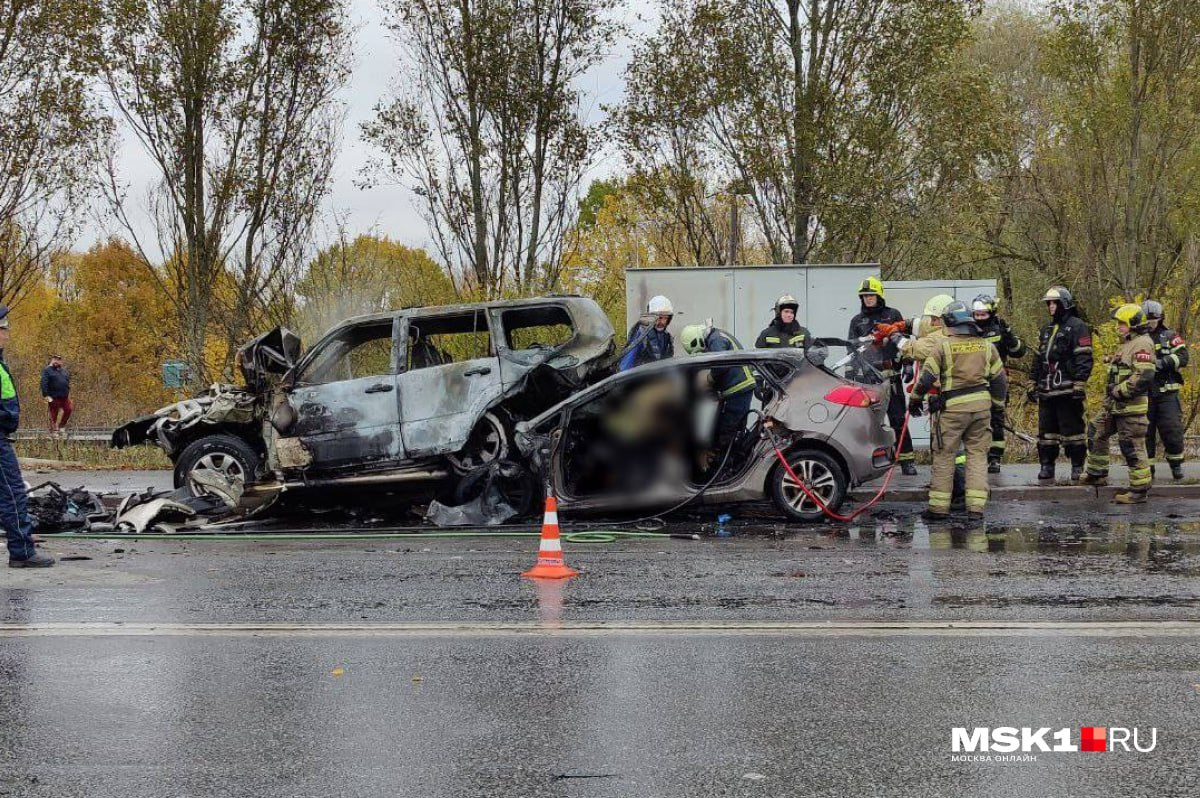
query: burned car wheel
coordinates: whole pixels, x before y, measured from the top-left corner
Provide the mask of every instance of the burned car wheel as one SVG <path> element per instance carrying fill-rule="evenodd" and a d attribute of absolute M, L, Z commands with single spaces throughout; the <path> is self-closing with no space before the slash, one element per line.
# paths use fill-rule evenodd
<path fill-rule="evenodd" d="M 798 450 L 787 454 L 788 462 L 793 471 L 816 496 L 831 510 L 837 510 L 846 496 L 847 483 L 842 469 L 832 457 L 825 453 L 813 450 Z M 785 468 L 779 465 L 772 471 L 770 490 L 773 501 L 782 513 L 790 519 L 806 521 L 820 520 L 823 516 L 822 510 L 801 488 Z"/>
<path fill-rule="evenodd" d="M 204 470 L 216 472 L 233 483 L 243 485 L 248 481 L 253 481 L 257 473 L 258 455 L 250 445 L 240 438 L 230 435 L 215 435 L 197 440 L 187 446 L 177 460 L 174 472 L 174 481 L 177 488 L 187 485 L 195 496 L 203 495 L 206 491 L 194 481 L 193 475 Z"/>
<path fill-rule="evenodd" d="M 511 443 L 511 425 L 506 414 L 501 409 L 486 412 L 471 433 L 465 445 L 460 451 L 447 457 L 456 471 L 463 474 L 507 457 Z"/>

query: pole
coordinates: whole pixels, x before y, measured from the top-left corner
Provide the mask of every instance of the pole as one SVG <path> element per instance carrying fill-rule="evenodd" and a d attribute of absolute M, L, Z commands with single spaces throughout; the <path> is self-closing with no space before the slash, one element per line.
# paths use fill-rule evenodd
<path fill-rule="evenodd" d="M 736 194 L 731 194 L 730 218 L 731 220 L 728 265 L 733 267 L 737 262 L 737 255 L 739 231 L 738 214 L 738 200 L 740 195 Z"/>

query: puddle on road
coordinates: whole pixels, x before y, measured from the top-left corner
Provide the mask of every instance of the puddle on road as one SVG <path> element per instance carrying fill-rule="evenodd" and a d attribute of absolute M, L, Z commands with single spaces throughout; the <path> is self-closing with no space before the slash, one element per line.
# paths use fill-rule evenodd
<path fill-rule="evenodd" d="M 1200 522 L 1163 520 L 1137 521 L 1030 522 L 1011 524 L 989 522 L 971 524 L 961 517 L 947 523 L 926 524 L 919 516 L 899 517 L 886 512 L 853 524 L 809 528 L 780 524 L 749 523 L 735 529 L 734 536 L 744 538 L 767 538 L 797 542 L 808 541 L 813 548 L 838 548 L 887 546 L 917 550 L 963 550 L 996 555 L 1015 554 L 1051 554 L 1061 557 L 1113 556 L 1136 562 L 1141 570 L 1200 575 Z"/>

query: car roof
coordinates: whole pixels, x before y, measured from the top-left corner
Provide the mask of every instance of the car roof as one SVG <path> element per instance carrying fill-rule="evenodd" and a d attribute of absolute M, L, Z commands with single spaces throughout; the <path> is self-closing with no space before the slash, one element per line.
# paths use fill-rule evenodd
<path fill-rule="evenodd" d="M 398 314 L 407 313 L 416 316 L 462 313 L 484 310 L 503 310 L 559 304 L 578 306 L 585 305 L 591 310 L 600 311 L 599 306 L 592 298 L 576 295 L 554 294 L 539 297 L 448 305 L 438 305 L 426 306 L 422 305 L 408 306 L 390 311 L 349 317 L 337 323 L 332 329 L 340 328 L 344 326 L 390 320 Z"/>

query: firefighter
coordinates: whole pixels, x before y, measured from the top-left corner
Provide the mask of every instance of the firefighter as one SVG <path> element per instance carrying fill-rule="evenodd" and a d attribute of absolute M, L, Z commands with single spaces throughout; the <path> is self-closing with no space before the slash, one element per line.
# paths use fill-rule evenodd
<path fill-rule="evenodd" d="M 986 460 L 990 441 L 991 407 L 1004 402 L 1007 392 L 1007 381 L 999 354 L 991 343 L 983 339 L 965 302 L 955 301 L 947 305 L 942 315 L 944 332 L 924 363 L 908 405 L 910 415 L 920 415 L 922 403 L 935 384 L 940 386 L 939 393 L 930 397 L 933 466 L 927 508 L 923 517 L 933 521 L 945 519 L 950 513 L 955 465 L 960 444 L 965 448 L 966 470 L 966 509 L 970 520 L 981 520 L 988 496 Z"/>
<path fill-rule="evenodd" d="M 646 313 L 628 332 L 626 349 L 620 360 L 618 370 L 623 371 L 647 363 L 674 357 L 673 338 L 667 329 L 673 318 L 674 310 L 670 301 L 666 296 L 658 295 L 651 298 L 647 304 Z"/>
<path fill-rule="evenodd" d="M 1093 367 L 1092 336 L 1087 324 L 1077 315 L 1072 294 L 1066 287 L 1053 286 L 1044 294 L 1043 301 L 1051 318 L 1041 331 L 1038 351 L 1030 370 L 1031 384 L 1027 394 L 1029 401 L 1038 403 L 1038 453 L 1040 464 L 1038 480 L 1053 480 L 1060 447 L 1064 448 L 1072 464 L 1072 480 L 1082 476 L 1087 447 L 1084 414 L 1085 387 Z"/>
<path fill-rule="evenodd" d="M 1141 305 L 1149 325 L 1149 334 L 1154 344 L 1156 369 L 1154 384 L 1150 394 L 1146 448 L 1149 460 L 1153 463 L 1156 452 L 1156 434 L 1162 438 L 1166 459 L 1175 480 L 1183 479 L 1184 450 L 1183 446 L 1184 424 L 1179 397 L 1183 382 L 1182 370 L 1189 362 L 1188 348 L 1183 338 L 1163 324 L 1163 305 L 1155 300 L 1147 300 Z"/>
<path fill-rule="evenodd" d="M 714 452 L 723 453 L 739 432 L 745 428 L 745 421 L 748 416 L 756 382 L 752 371 L 747 365 L 711 369 L 711 376 L 713 385 L 721 400 L 714 446 Z M 683 328 L 680 335 L 682 345 L 688 354 L 743 350 L 742 346 L 733 335 L 710 324 L 693 324 Z"/>
<path fill-rule="evenodd" d="M 1155 380 L 1154 342 L 1148 333 L 1150 327 L 1140 305 L 1124 304 L 1112 313 L 1123 341 L 1119 349 L 1108 358 L 1108 376 L 1105 401 L 1102 410 L 1088 426 L 1088 447 L 1086 471 L 1081 480 L 1085 484 L 1106 485 L 1110 461 L 1109 442 L 1113 434 L 1117 434 L 1119 446 L 1129 468 L 1129 491 L 1114 496 L 1114 501 L 1124 504 L 1144 503 L 1150 488 L 1152 477 L 1145 444 L 1148 426 L 1149 396 Z"/>
<path fill-rule="evenodd" d="M 778 299 L 774 307 L 774 317 L 770 324 L 759 334 L 754 347 L 760 349 L 783 348 L 798 348 L 807 350 L 814 342 L 809 331 L 798 322 L 797 317 L 800 303 L 793 296 L 785 294 Z"/>
<path fill-rule="evenodd" d="M 870 364 L 878 369 L 891 384 L 891 388 L 887 414 L 889 423 L 898 439 L 899 461 L 904 475 L 916 475 L 912 442 L 907 433 L 901 436 L 905 413 L 904 391 L 902 377 L 898 367 L 900 355 L 896 342 L 888 338 L 879 345 L 863 352 Z M 878 325 L 891 325 L 904 322 L 903 315 L 897 310 L 887 306 L 883 286 L 878 278 L 870 277 L 861 282 L 858 291 L 862 310 L 852 318 L 847 337 L 851 342 L 874 333 Z"/>
<path fill-rule="evenodd" d="M 972 302 L 972 315 L 984 338 L 995 346 L 1005 367 L 1010 358 L 1022 358 L 1027 352 L 1025 344 L 1013 331 L 1006 321 L 997 315 L 998 302 L 992 295 L 980 294 Z M 1005 427 L 1005 408 L 1001 406 L 994 406 L 991 424 L 992 442 L 988 455 L 988 473 L 1000 473 L 1002 459 L 1006 448 Z"/>

